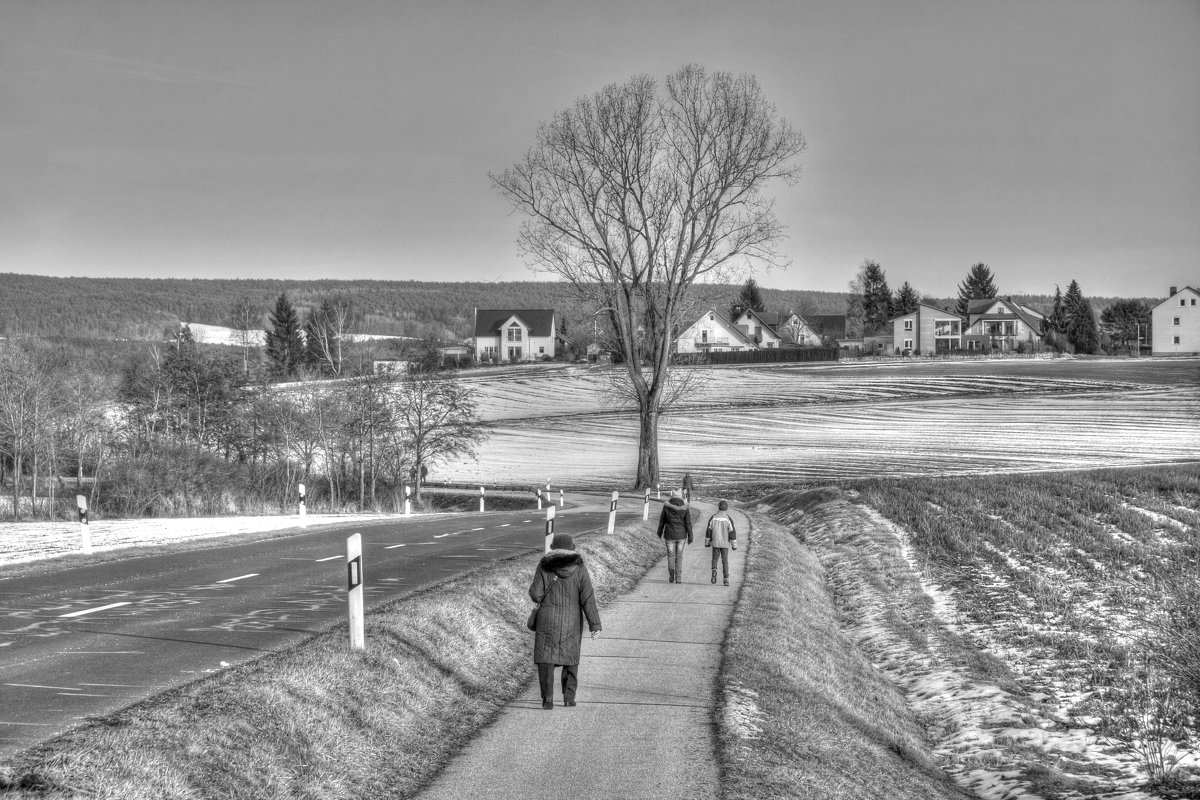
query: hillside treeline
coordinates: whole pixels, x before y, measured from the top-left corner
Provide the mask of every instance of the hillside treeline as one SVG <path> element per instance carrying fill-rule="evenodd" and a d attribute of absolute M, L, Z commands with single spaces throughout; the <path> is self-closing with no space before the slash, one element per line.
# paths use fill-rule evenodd
<path fill-rule="evenodd" d="M 335 380 L 317 380 L 303 373 L 287 383 L 267 383 L 262 372 L 249 371 L 234 348 L 198 345 L 184 328 L 168 343 L 143 344 L 112 373 L 99 372 L 68 348 L 28 338 L 0 343 L 0 516 L 61 517 L 73 508 L 76 493 L 88 496 L 90 509 L 108 516 L 171 516 L 266 513 L 296 506 L 298 484 L 306 484 L 310 508 L 392 509 L 403 502 L 403 486 L 439 462 L 469 453 L 483 434 L 475 422 L 473 399 L 453 374 L 430 367 L 401 374 L 372 374 L 369 360 Z M 426 364 L 436 364 L 436 344 L 428 339 Z"/>
<path fill-rule="evenodd" d="M 162 340 L 174 335 L 181 322 L 232 326 L 234 307 L 244 298 L 261 311 L 259 328 L 269 328 L 268 314 L 285 291 L 303 319 L 330 297 L 344 298 L 353 304 L 358 322 L 357 332 L 458 341 L 473 335 L 474 308 L 554 308 L 562 314 L 569 331 L 590 325 L 595 309 L 580 302 L 572 286 L 561 282 L 443 282 L 340 280 L 304 281 L 210 279 L 66 278 L 0 273 L 0 336 L 13 337 Z M 768 310 L 821 314 L 845 314 L 846 293 L 762 289 Z M 739 293 L 740 285 L 695 286 L 694 303 L 726 309 Z"/>

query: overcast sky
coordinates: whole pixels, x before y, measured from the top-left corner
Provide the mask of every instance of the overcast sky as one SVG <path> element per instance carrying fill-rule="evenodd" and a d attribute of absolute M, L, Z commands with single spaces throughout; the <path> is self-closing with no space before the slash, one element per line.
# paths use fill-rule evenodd
<path fill-rule="evenodd" d="M 537 125 L 582 96 L 641 72 L 661 78 L 685 63 L 757 76 L 767 96 L 808 141 L 798 185 L 770 187 L 789 238 L 780 246 L 791 267 L 755 275 L 764 286 L 843 291 L 864 258 L 881 262 L 894 289 L 907 279 L 924 295 L 951 296 L 973 262 L 990 264 L 1002 293 L 1048 293 L 1076 277 L 1087 295 L 1164 296 L 1169 285 L 1200 285 L 1200 0 L 781 0 L 777 2 L 546 2 L 218 0 L 150 0 L 143 2 L 0 0 L 0 272 L 98 276 L 534 280 L 514 247 L 519 221 L 487 179 L 514 163 L 532 143 Z"/>

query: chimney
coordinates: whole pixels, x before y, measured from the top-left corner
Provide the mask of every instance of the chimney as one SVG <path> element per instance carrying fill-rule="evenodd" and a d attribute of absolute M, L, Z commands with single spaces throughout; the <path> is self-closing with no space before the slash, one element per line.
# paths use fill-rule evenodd
<path fill-rule="evenodd" d="M 1175 286 L 1171 286 L 1170 289 L 1168 297 L 1174 296 L 1177 292 L 1177 287 Z"/>

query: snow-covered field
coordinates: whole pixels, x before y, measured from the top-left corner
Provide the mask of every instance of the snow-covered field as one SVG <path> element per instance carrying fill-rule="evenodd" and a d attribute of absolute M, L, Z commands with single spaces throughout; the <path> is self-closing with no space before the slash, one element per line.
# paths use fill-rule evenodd
<path fill-rule="evenodd" d="M 660 462 L 665 482 L 675 482 L 688 470 L 705 485 L 757 484 L 867 476 L 984 473 L 1148 464 L 1195 458 L 1200 451 L 1200 402 L 1194 377 L 1200 368 L 1198 360 L 1145 361 L 952 362 L 947 364 L 865 367 L 746 368 L 701 370 L 681 409 L 666 414 L 659 423 Z M 554 483 L 620 487 L 630 485 L 636 465 L 637 427 L 632 414 L 614 411 L 603 370 L 576 368 L 475 372 L 482 415 L 493 435 L 478 451 L 478 461 L 437 467 L 437 479 L 470 482 Z"/>

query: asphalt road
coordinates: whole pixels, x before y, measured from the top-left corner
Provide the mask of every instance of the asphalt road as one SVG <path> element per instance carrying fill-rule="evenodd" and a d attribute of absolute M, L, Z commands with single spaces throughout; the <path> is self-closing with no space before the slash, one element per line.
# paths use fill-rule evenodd
<path fill-rule="evenodd" d="M 545 512 L 532 510 L 434 518 L 414 517 L 370 525 L 356 524 L 263 541 L 134 558 L 86 567 L 67 567 L 54 573 L 0 580 L 0 760 L 78 724 L 88 717 L 102 715 L 161 691 L 294 642 L 346 618 L 346 538 L 356 532 L 362 534 L 366 608 L 399 597 L 424 584 L 518 552 L 539 553 L 544 545 Z M 607 503 L 595 501 L 558 509 L 555 530 L 575 534 L 606 527 Z M 643 511 L 641 502 L 634 497 L 620 503 L 620 518 Z"/>

